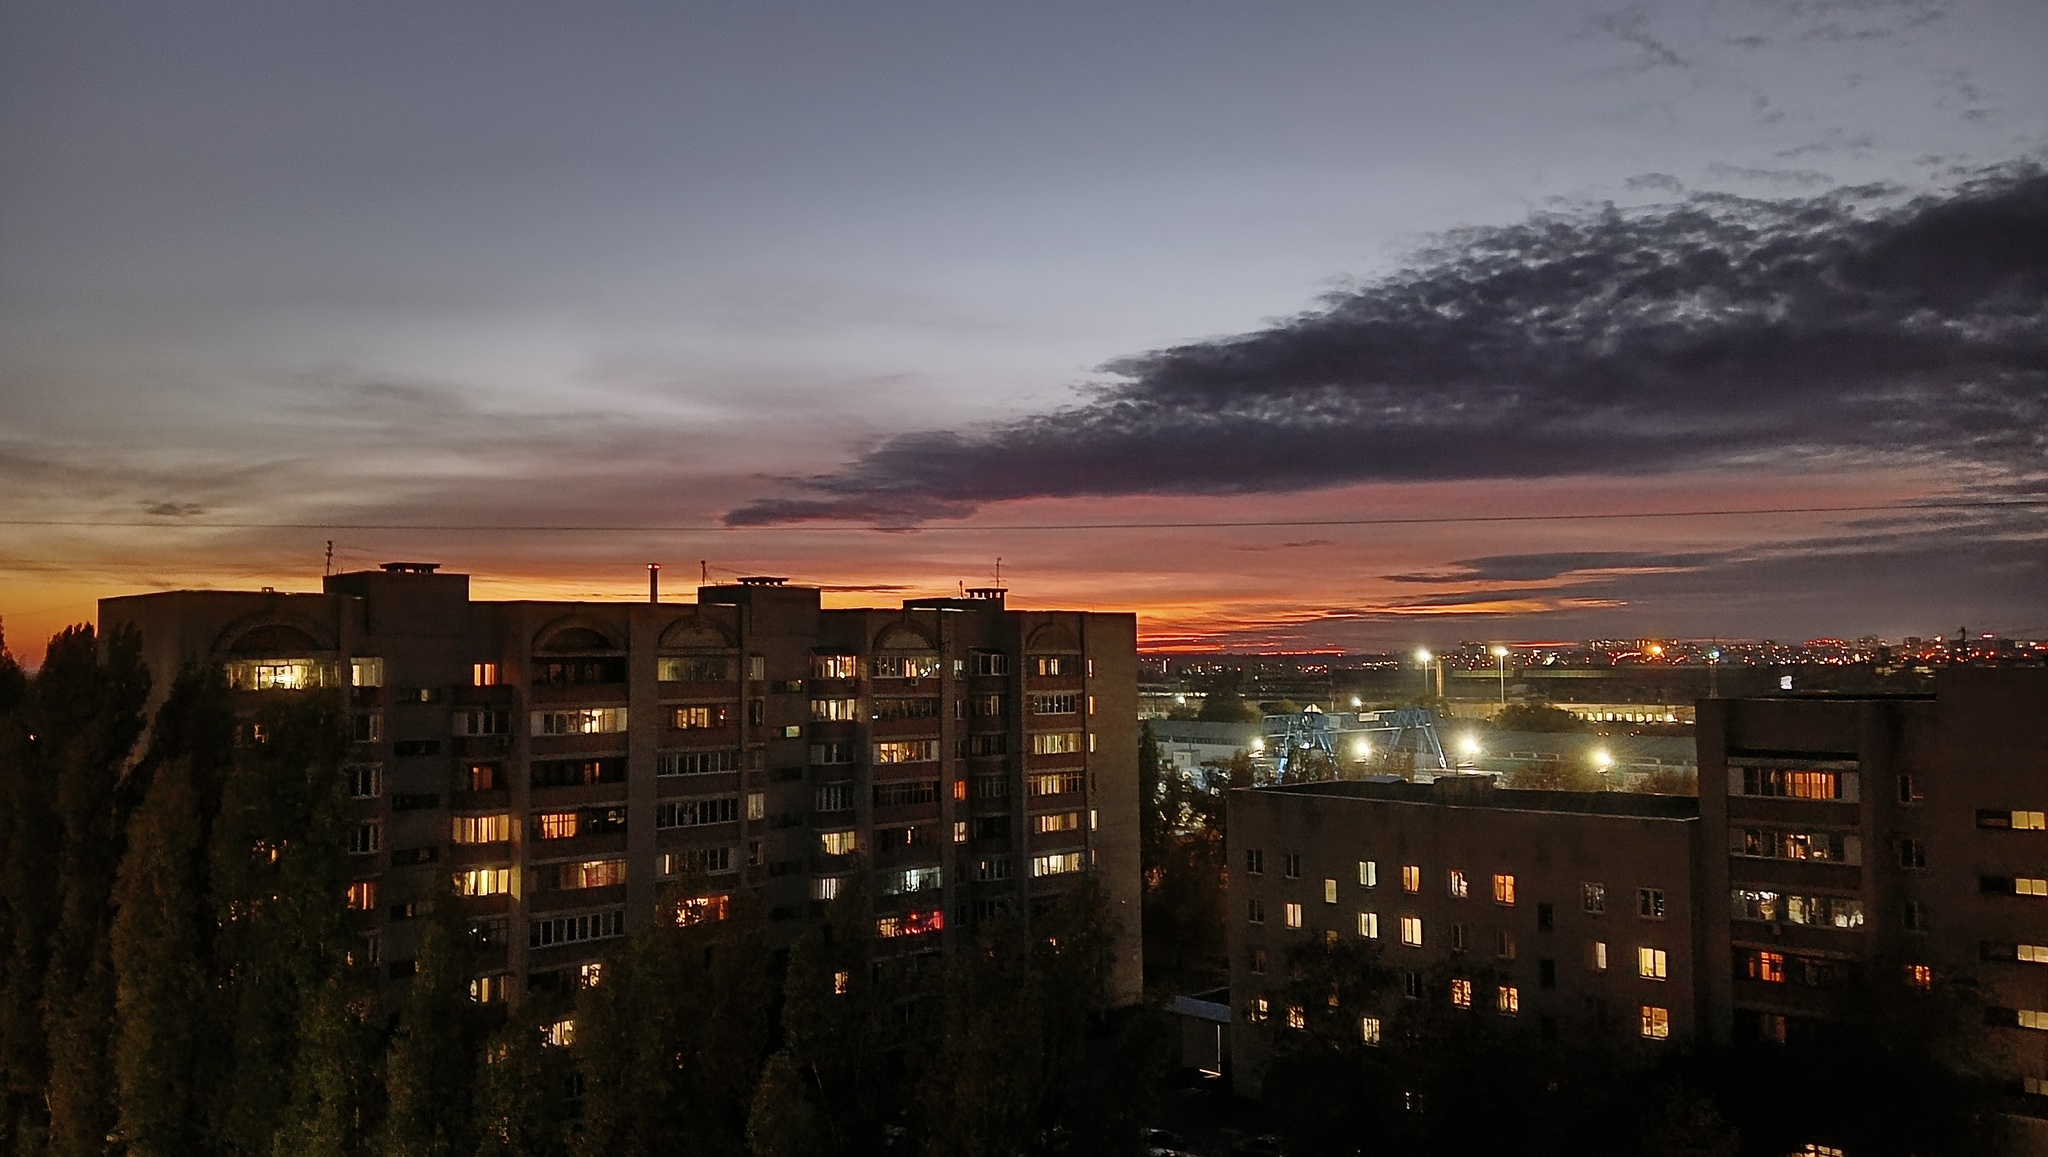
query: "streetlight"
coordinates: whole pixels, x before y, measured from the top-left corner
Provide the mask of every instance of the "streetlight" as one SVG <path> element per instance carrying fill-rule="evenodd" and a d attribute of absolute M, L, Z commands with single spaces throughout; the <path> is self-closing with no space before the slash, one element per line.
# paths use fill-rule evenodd
<path fill-rule="evenodd" d="M 1424 699 L 1429 698 L 1433 689 L 1429 675 L 1434 656 L 1427 648 L 1418 648 L 1415 653 L 1415 657 L 1424 674 Z"/>
<path fill-rule="evenodd" d="M 1503 709 L 1507 706 L 1506 691 L 1507 658 L 1510 650 L 1504 645 L 1496 645 L 1491 648 L 1491 653 L 1498 660 L 1500 676 L 1500 703 Z"/>

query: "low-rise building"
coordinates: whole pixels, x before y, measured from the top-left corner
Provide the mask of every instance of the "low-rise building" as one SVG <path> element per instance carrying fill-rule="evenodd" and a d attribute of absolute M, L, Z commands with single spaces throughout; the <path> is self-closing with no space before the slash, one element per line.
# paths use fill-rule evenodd
<path fill-rule="evenodd" d="M 1427 784 L 1392 781 L 1341 781 L 1243 789 L 1229 793 L 1227 920 L 1233 1025 L 1233 1086 L 1257 1096 L 1274 1034 L 1289 1031 L 1292 1010 L 1274 1007 L 1289 947 L 1314 938 L 1357 938 L 1374 942 L 1401 982 L 1386 1000 L 1449 1001 L 1476 1016 L 1511 1016 L 1548 1040 L 1595 1033 L 1673 1042 L 1696 1034 L 1700 1020 L 1697 902 L 1701 857 L 1698 801 L 1686 796 L 1502 790 L 1484 775 L 1443 777 Z"/>

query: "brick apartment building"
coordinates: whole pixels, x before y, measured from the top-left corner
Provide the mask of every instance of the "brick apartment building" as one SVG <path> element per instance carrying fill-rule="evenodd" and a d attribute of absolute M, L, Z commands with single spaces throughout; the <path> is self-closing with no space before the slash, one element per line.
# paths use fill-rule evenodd
<path fill-rule="evenodd" d="M 1703 972 L 1709 1019 L 1739 1038 L 1783 1040 L 1822 1030 L 1846 1000 L 1884 1000 L 1966 977 L 1980 985 L 1990 1037 L 2034 1116 L 2048 1111 L 2048 669 L 1962 667 L 1941 673 L 1931 696 L 1794 696 L 1701 701 L 1698 718 L 1701 808 L 1707 859 Z"/>
<path fill-rule="evenodd" d="M 998 588 L 882 609 L 821 610 L 820 590 L 766 578 L 698 589 L 696 603 L 472 601 L 467 577 L 421 563 L 329 576 L 321 593 L 179 591 L 102 600 L 100 628 L 137 627 L 159 699 L 183 663 L 222 663 L 241 702 L 324 687 L 346 694 L 354 728 L 350 759 L 352 889 L 365 953 L 396 979 L 410 971 L 415 906 L 450 881 L 488 946 L 479 997 L 516 997 L 525 985 L 573 986 L 611 940 L 653 920 L 662 888 L 679 877 L 705 882 L 694 902 L 710 913 L 743 889 L 762 897 L 785 944 L 866 866 L 880 937 L 913 952 L 942 949 L 999 905 L 1018 911 L 1090 874 L 1099 881 L 1122 928 L 1112 985 L 1125 1001 L 1140 993 L 1135 624 L 1133 615 L 1008 610 Z"/>
<path fill-rule="evenodd" d="M 1233 1087 L 1256 1097 L 1274 1034 L 1290 1031 L 1293 1010 L 1280 1007 L 1273 993 L 1285 983 L 1287 948 L 1308 938 L 1339 937 L 1373 940 L 1402 982 L 1386 999 L 1448 1002 L 1478 1016 L 1515 1018 L 1547 1038 L 1598 1033 L 1660 1042 L 1685 1039 L 1699 1030 L 1701 981 L 1695 972 L 1702 843 L 1697 801 L 1688 797 L 1499 789 L 1488 776 L 1454 776 L 1427 783 L 1351 781 L 1242 789 L 1229 794 L 1227 920 L 1233 1028 Z M 1369 1039 L 1376 1037 L 1382 1017 L 1370 1016 L 1358 1028 Z"/>

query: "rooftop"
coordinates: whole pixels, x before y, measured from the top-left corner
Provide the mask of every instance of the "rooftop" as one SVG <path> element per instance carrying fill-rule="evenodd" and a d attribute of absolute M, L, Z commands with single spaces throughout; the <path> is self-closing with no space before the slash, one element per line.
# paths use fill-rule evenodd
<path fill-rule="evenodd" d="M 1696 797 L 1627 792 L 1582 792 L 1506 789 L 1491 786 L 1491 776 L 1449 776 L 1428 784 L 1396 780 L 1347 780 L 1281 785 L 1244 789 L 1261 794 L 1303 796 L 1426 805 L 1535 812 L 1653 818 L 1690 819 L 1699 816 L 1699 802 Z"/>

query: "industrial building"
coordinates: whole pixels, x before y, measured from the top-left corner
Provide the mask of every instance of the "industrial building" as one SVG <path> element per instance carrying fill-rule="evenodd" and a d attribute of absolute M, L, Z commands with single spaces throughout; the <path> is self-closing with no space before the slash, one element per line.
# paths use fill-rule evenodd
<path fill-rule="evenodd" d="M 1229 795 L 1227 922 L 1231 994 L 1233 1086 L 1256 1097 L 1275 1034 L 1292 1030 L 1300 1011 L 1276 1006 L 1290 948 L 1321 939 L 1354 938 L 1373 942 L 1402 983 L 1386 996 L 1388 1018 L 1400 1001 L 1443 1001 L 1477 1016 L 1514 1018 L 1550 1040 L 1585 1033 L 1638 1039 L 1655 1048 L 1699 1032 L 1701 979 L 1696 975 L 1701 826 L 1694 798 L 1621 793 L 1520 791 L 1497 788 L 1489 775 L 1451 775 L 1430 782 L 1344 781 L 1242 789 Z M 1360 1024 L 1366 1040 L 1377 1039 L 1380 1016 Z"/>
<path fill-rule="evenodd" d="M 700 588 L 691 602 L 476 601 L 466 575 L 405 563 L 327 577 L 320 593 L 177 591 L 102 600 L 100 629 L 137 628 L 159 700 L 184 664 L 221 663 L 240 704 L 320 689 L 346 697 L 353 731 L 349 757 L 351 887 L 362 955 L 398 983 L 412 968 L 414 914 L 426 896 L 452 888 L 488 950 L 474 992 L 487 1000 L 584 981 L 610 941 L 654 920 L 660 895 L 677 880 L 695 883 L 684 909 L 710 917 L 742 890 L 760 896 L 785 944 L 841 890 L 863 883 L 874 897 L 878 942 L 910 953 L 942 949 L 997 909 L 1019 911 L 1092 875 L 1121 928 L 1112 987 L 1123 1001 L 1140 993 L 1134 616 L 1007 609 L 1001 588 L 906 602 L 898 609 L 821 609 L 821 590 L 766 577 Z"/>

